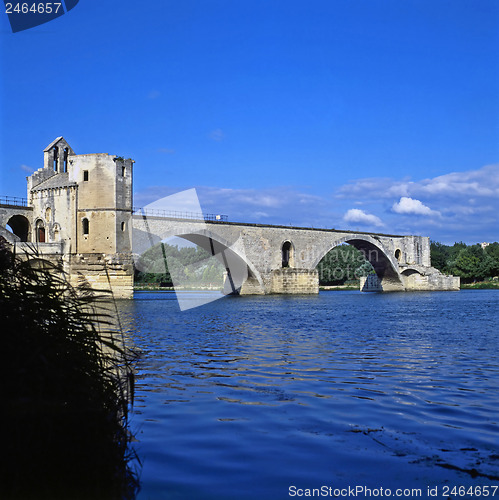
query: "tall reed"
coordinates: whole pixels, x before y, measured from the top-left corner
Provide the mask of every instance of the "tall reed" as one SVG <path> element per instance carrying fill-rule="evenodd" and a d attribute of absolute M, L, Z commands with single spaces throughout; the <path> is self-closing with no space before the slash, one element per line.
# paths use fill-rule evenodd
<path fill-rule="evenodd" d="M 0 379 L 3 385 L 2 397 L 4 418 L 0 497 L 9 499 L 96 500 L 130 499 L 135 497 L 138 487 L 137 473 L 130 468 L 135 457 L 130 447 L 128 408 L 133 397 L 133 353 L 125 347 L 121 334 L 114 321 L 112 297 L 104 292 L 97 294 L 86 288 L 74 289 L 63 272 L 43 260 L 37 260 L 36 248 L 29 260 L 16 257 L 9 249 L 5 241 L 0 241 L 0 292 L 1 344 Z"/>

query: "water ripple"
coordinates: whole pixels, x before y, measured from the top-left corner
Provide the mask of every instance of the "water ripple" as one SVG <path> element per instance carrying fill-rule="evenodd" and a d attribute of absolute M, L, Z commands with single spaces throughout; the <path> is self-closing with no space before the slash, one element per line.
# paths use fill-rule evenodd
<path fill-rule="evenodd" d="M 146 299 L 120 304 L 123 321 L 136 348 L 143 352 L 137 377 L 135 422 L 139 429 L 139 453 L 144 453 L 143 498 L 162 498 L 170 494 L 179 498 L 234 498 L 234 490 L 239 498 L 286 498 L 289 484 L 311 487 L 358 484 L 409 487 L 443 484 L 491 484 L 499 474 L 499 395 L 499 333 L 499 292 L 400 294 L 321 293 L 318 297 L 251 297 L 213 302 L 206 306 L 180 313 L 172 300 L 164 300 L 164 294 L 148 294 Z"/>

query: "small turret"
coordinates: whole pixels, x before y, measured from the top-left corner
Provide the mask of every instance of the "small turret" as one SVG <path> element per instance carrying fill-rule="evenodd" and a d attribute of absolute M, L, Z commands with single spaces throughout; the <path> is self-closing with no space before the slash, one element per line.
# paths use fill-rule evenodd
<path fill-rule="evenodd" d="M 62 136 L 56 138 L 56 139 L 44 149 L 44 169 L 51 169 L 56 173 L 68 172 L 68 157 L 75 154 L 73 150 Z"/>

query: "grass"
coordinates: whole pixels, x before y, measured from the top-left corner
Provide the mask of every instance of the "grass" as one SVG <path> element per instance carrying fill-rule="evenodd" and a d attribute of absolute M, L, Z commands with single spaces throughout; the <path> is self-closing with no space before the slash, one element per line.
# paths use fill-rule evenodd
<path fill-rule="evenodd" d="M 2 398 L 4 420 L 3 463 L 1 470 L 2 499 L 94 500 L 133 499 L 138 489 L 138 479 L 130 464 L 135 457 L 130 447 L 128 412 L 133 393 L 132 353 L 125 348 L 121 335 L 112 320 L 112 302 L 109 296 L 71 287 L 63 273 L 42 261 L 17 259 L 9 250 L 4 241 L 0 241 L 0 314 L 2 318 L 2 359 L 0 374 L 4 387 Z"/>
<path fill-rule="evenodd" d="M 499 282 L 495 281 L 483 281 L 485 282 L 465 283 L 461 283 L 461 289 L 499 289 Z"/>

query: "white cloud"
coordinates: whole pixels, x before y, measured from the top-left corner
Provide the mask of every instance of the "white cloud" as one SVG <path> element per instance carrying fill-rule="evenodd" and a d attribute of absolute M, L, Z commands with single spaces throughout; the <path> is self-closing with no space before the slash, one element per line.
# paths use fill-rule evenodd
<path fill-rule="evenodd" d="M 499 165 L 489 165 L 476 170 L 472 170 L 463 172 L 455 172 L 436 177 L 432 179 L 426 179 L 422 181 L 418 187 L 420 192 L 428 195 L 467 196 L 490 197 L 499 195 Z"/>
<path fill-rule="evenodd" d="M 24 164 L 21 164 L 20 167 L 20 169 L 31 174 L 36 170 Z"/>
<path fill-rule="evenodd" d="M 384 226 L 384 225 L 380 218 L 372 214 L 369 214 L 359 209 L 350 209 L 344 214 L 343 220 L 348 223 L 357 223 L 363 225 L 373 225 L 379 227 Z"/>
<path fill-rule="evenodd" d="M 220 129 L 215 129 L 210 132 L 208 136 L 211 139 L 218 142 L 221 141 L 225 138 L 225 136 L 224 132 Z"/>
<path fill-rule="evenodd" d="M 162 93 L 157 90 L 152 90 L 148 93 L 147 98 L 153 100 L 158 98 L 161 94 Z"/>
<path fill-rule="evenodd" d="M 383 221 L 390 232 L 400 234 L 420 234 L 429 236 L 438 241 L 452 242 L 462 240 L 473 244 L 478 237 L 481 241 L 496 241 L 499 222 L 499 163 L 463 172 L 454 172 L 420 180 L 384 178 L 372 178 L 356 179 L 338 188 L 333 195 L 337 203 L 344 204 L 347 199 L 350 206 L 362 207 L 366 212 L 387 214 Z"/>
<path fill-rule="evenodd" d="M 420 200 L 407 197 L 401 197 L 399 202 L 395 202 L 392 207 L 393 211 L 399 214 L 405 214 L 428 215 L 439 215 L 439 212 L 433 210 L 427 206 L 423 204 Z"/>
<path fill-rule="evenodd" d="M 408 196 L 414 183 L 413 181 L 400 180 L 396 180 L 389 178 L 365 178 L 354 180 L 345 185 L 340 187 L 337 192 L 337 198 L 353 198 L 376 193 L 376 196 L 382 198 L 391 198 L 395 197 Z"/>
<path fill-rule="evenodd" d="M 419 199 L 440 197 L 459 198 L 459 204 L 468 201 L 468 197 L 499 197 L 499 165 L 488 165 L 479 169 L 462 172 L 454 172 L 431 178 L 414 181 L 406 179 L 399 180 L 390 178 L 366 178 L 354 180 L 340 187 L 337 191 L 336 197 L 341 199 L 346 198 L 379 198 L 386 199 L 404 197 L 410 197 Z"/>

